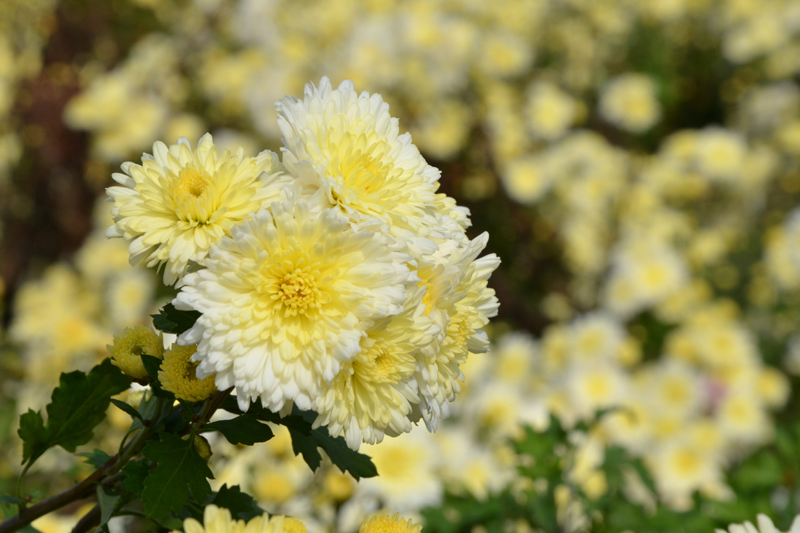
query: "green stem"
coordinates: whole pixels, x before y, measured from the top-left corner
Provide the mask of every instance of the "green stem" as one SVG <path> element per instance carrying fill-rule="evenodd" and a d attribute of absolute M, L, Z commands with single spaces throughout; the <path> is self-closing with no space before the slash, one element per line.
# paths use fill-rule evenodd
<path fill-rule="evenodd" d="M 11 533 L 25 527 L 38 518 L 75 501 L 83 499 L 91 495 L 94 491 L 95 484 L 100 483 L 118 473 L 130 459 L 140 452 L 146 441 L 158 426 L 163 412 L 168 400 L 159 398 L 155 414 L 148 425 L 146 425 L 122 451 L 110 459 L 102 466 L 81 482 L 66 490 L 61 493 L 28 508 L 21 509 L 17 515 L 0 524 L 0 533 Z"/>

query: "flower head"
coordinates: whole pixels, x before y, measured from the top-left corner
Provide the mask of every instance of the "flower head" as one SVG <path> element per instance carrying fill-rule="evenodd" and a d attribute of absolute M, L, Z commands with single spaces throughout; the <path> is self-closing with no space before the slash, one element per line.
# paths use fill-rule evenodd
<path fill-rule="evenodd" d="M 207 505 L 204 510 L 203 523 L 191 518 L 186 519 L 183 524 L 185 533 L 308 533 L 305 525 L 299 520 L 281 515 L 270 517 L 267 513 L 253 518 L 248 521 L 233 519 L 229 510 L 212 505 Z M 178 529 L 171 533 L 181 533 Z"/>
<path fill-rule="evenodd" d="M 277 103 L 279 125 L 284 138 L 284 162 L 289 169 L 298 169 L 310 165 L 315 170 L 310 176 L 312 188 L 324 190 L 330 204 L 354 216 L 365 215 L 385 222 L 395 234 L 427 237 L 437 225 L 434 206 L 440 171 L 428 165 L 407 133 L 400 135 L 398 119 L 389 116 L 389 106 L 379 94 L 356 93 L 352 81 L 344 81 L 335 91 L 327 77 L 323 77 L 318 88 L 310 84 L 306 85 L 303 101 L 287 96 Z"/>
<path fill-rule="evenodd" d="M 164 349 L 161 334 L 157 334 L 145 326 L 136 326 L 132 328 L 126 328 L 121 335 L 114 336 L 113 344 L 107 347 L 111 354 L 111 363 L 118 367 L 127 375 L 135 379 L 143 379 L 149 376 L 140 357 L 144 354 L 159 358 L 163 357 Z"/>
<path fill-rule="evenodd" d="M 775 526 L 770 518 L 763 514 L 757 514 L 757 527 L 748 521 L 741 524 L 731 524 L 727 530 L 731 533 L 781 533 Z M 800 514 L 794 518 L 789 530 L 785 533 L 800 533 Z M 724 530 L 716 529 L 716 533 L 729 533 Z"/>
<path fill-rule="evenodd" d="M 370 518 L 360 526 L 359 533 L 420 533 L 423 526 L 413 524 L 411 519 L 403 520 L 397 512 L 394 516 L 384 515 L 375 515 Z"/>
<path fill-rule="evenodd" d="M 392 239 L 367 227 L 353 226 L 335 208 L 315 212 L 305 200 L 287 199 L 255 214 L 211 249 L 205 269 L 185 276 L 182 290 L 175 300 L 176 307 L 199 310 L 202 314 L 193 327 L 179 338 L 180 344 L 200 343 L 193 359 L 199 361 L 198 378 L 217 373 L 216 383 L 220 390 L 235 386 L 241 407 L 246 410 L 251 400 L 259 398 L 264 406 L 277 411 L 291 399 L 302 409 L 312 409 L 323 382 L 331 382 L 343 363 L 352 359 L 361 352 L 361 338 L 374 321 L 401 313 L 407 295 L 406 286 L 417 280 L 406 265 L 411 258 L 397 251 Z"/>
<path fill-rule="evenodd" d="M 160 383 L 164 389 L 174 394 L 176 398 L 193 402 L 203 401 L 216 392 L 213 374 L 201 379 L 197 379 L 196 372 L 198 363 L 191 361 L 191 357 L 196 351 L 197 345 L 182 346 L 175 344 L 164 353 L 163 361 L 158 374 Z"/>
<path fill-rule="evenodd" d="M 422 401 L 414 415 L 416 419 L 423 418 L 430 429 L 436 429 L 439 420 L 449 415 L 449 404 L 460 390 L 459 380 L 464 378 L 459 368 L 466 360 L 470 352 L 475 353 L 485 352 L 488 348 L 488 337 L 482 328 L 488 323 L 488 318 L 496 315 L 499 304 L 494 291 L 487 287 L 488 278 L 499 264 L 499 258 L 493 254 L 477 259 L 488 240 L 488 234 L 483 234 L 477 238 L 452 248 L 446 255 L 439 254 L 422 260 L 419 270 L 420 282 L 428 287 L 422 302 L 426 313 L 441 330 L 435 341 L 419 353 L 416 377 Z"/>
<path fill-rule="evenodd" d="M 382 440 L 385 433 L 394 436 L 411 430 L 411 423 L 408 417 L 411 410 L 411 405 L 419 402 L 416 383 L 413 379 L 416 361 L 415 354 L 430 343 L 439 329 L 424 312 L 425 308 L 419 305 L 425 290 L 419 288 L 407 302 L 403 313 L 376 323 L 361 339 L 361 352 L 352 360 L 343 364 L 342 368 L 332 382 L 323 386 L 315 410 L 320 414 L 316 424 L 327 425 L 330 435 L 337 436 L 343 431 L 349 447 L 357 450 L 361 442 L 373 444 Z"/>
<path fill-rule="evenodd" d="M 123 237 L 128 241 L 132 265 L 144 260 L 149 268 L 165 264 L 164 283 L 171 285 L 186 273 L 190 261 L 202 263 L 210 247 L 224 236 L 230 234 L 231 228 L 277 195 L 282 178 L 270 152 L 264 152 L 256 158 L 246 157 L 241 148 L 233 156 L 227 150 L 219 154 L 210 134 L 205 134 L 194 151 L 184 137 L 170 147 L 161 142 L 153 144 L 153 155 L 144 154 L 141 166 L 130 162 L 122 164 L 123 173 L 113 173 L 113 179 L 122 185 L 108 188 L 107 192 L 114 202 L 112 212 L 115 222 L 106 232 L 107 237 Z M 266 170 L 273 174 L 261 174 Z"/>

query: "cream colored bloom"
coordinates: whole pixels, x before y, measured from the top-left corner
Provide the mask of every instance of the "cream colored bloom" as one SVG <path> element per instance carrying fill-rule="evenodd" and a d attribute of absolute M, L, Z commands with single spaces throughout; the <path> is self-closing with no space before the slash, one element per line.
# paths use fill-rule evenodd
<path fill-rule="evenodd" d="M 288 96 L 276 103 L 279 124 L 285 144 L 283 163 L 298 175 L 298 181 L 313 188 L 323 190 L 330 204 L 353 216 L 364 215 L 375 217 L 388 224 L 392 232 L 399 235 L 428 237 L 437 225 L 434 206 L 440 171 L 426 163 L 407 133 L 400 135 L 398 119 L 389 116 L 389 106 L 379 94 L 355 93 L 353 82 L 345 81 L 334 91 L 328 78 L 323 77 L 318 88 L 307 84 L 303 101 Z M 313 174 L 303 170 L 311 165 Z"/>
<path fill-rule="evenodd" d="M 528 90 L 528 99 L 526 113 L 530 130 L 538 137 L 545 140 L 554 140 L 564 135 L 574 122 L 578 112 L 578 105 L 572 97 L 553 84 L 540 81 L 530 86 Z"/>
<path fill-rule="evenodd" d="M 716 528 L 715 533 L 781 533 L 775 526 L 770 518 L 763 514 L 757 514 L 757 527 L 748 521 L 741 524 L 729 524 L 728 531 Z M 800 514 L 794 518 L 789 530 L 785 533 L 800 533 Z"/>
<path fill-rule="evenodd" d="M 422 526 L 413 524 L 411 519 L 403 520 L 397 512 L 394 516 L 384 515 L 375 515 L 363 523 L 359 529 L 359 533 L 421 533 Z"/>
<path fill-rule="evenodd" d="M 264 152 L 256 158 L 246 157 L 241 149 L 232 155 L 226 151 L 219 155 L 210 133 L 200 139 L 194 151 L 184 137 L 170 147 L 161 142 L 153 144 L 153 155 L 144 154 L 141 166 L 130 162 L 122 164 L 123 173 L 115 173 L 112 178 L 122 185 L 108 188 L 107 192 L 114 202 L 112 212 L 115 222 L 106 232 L 107 237 L 123 237 L 128 241 L 132 265 L 144 260 L 148 267 L 159 267 L 165 263 L 164 282 L 170 286 L 186 273 L 191 261 L 202 264 L 211 246 L 230 233 L 232 227 L 242 222 L 251 213 L 261 208 L 268 200 L 277 198 L 280 183 L 286 180 L 278 171 L 274 153 Z M 272 174 L 261 174 L 266 170 Z"/>
<path fill-rule="evenodd" d="M 382 441 L 384 433 L 393 436 L 410 431 L 412 426 L 408 417 L 413 403 L 418 405 L 417 384 L 413 379 L 417 352 L 430 344 L 439 329 L 425 313 L 425 307 L 419 305 L 426 290 L 420 288 L 407 302 L 403 313 L 378 322 L 361 338 L 361 352 L 352 360 L 344 364 L 332 383 L 323 385 L 315 410 L 320 414 L 314 425 L 327 425 L 331 436 L 337 436 L 343 431 L 349 447 L 357 450 L 362 441 L 371 444 Z"/>
<path fill-rule="evenodd" d="M 248 521 L 233 519 L 229 510 L 212 505 L 207 505 L 204 510 L 203 523 L 191 518 L 186 519 L 183 524 L 185 533 L 308 533 L 305 525 L 299 520 L 281 515 L 270 517 L 267 513 L 253 518 Z M 178 529 L 171 533 L 181 533 Z"/>
<path fill-rule="evenodd" d="M 600 99 L 599 109 L 604 118 L 615 125 L 625 130 L 635 133 L 642 133 L 649 129 L 661 118 L 661 107 L 657 99 L 656 86 L 652 79 L 644 75 L 632 73 L 628 73 L 611 80 L 603 90 Z"/>
<path fill-rule="evenodd" d="M 365 445 L 361 451 L 372 458 L 379 476 L 359 480 L 354 497 L 369 496 L 380 498 L 387 508 L 395 509 L 399 511 L 416 510 L 426 506 L 436 505 L 442 500 L 444 489 L 441 477 L 437 471 L 442 463 L 441 451 L 430 434 L 421 429 L 410 432 L 393 439 L 388 439 L 377 445 Z"/>
<path fill-rule="evenodd" d="M 289 199 L 251 215 L 251 220 L 233 229 L 232 236 L 223 238 L 205 261 L 207 268 L 186 276 L 181 291 L 173 303 L 181 309 L 195 309 L 203 313 L 193 327 L 178 338 L 181 344 L 200 343 L 192 360 L 199 361 L 198 378 L 217 373 L 216 383 L 220 391 L 235 386 L 242 409 L 246 409 L 250 401 L 260 398 L 263 405 L 277 411 L 292 399 L 302 409 L 312 409 L 323 382 L 331 383 L 343 362 L 351 360 L 361 352 L 361 339 L 373 322 L 401 312 L 407 296 L 406 285 L 418 280 L 405 265 L 411 258 L 393 250 L 393 241 L 384 235 L 359 226 L 354 227 L 335 209 L 313 212 L 306 201 Z"/>
<path fill-rule="evenodd" d="M 427 313 L 442 331 L 431 345 L 419 353 L 417 369 L 417 380 L 422 400 L 415 418 L 423 417 L 429 429 L 436 429 L 439 420 L 449 415 L 449 404 L 460 390 L 459 380 L 464 378 L 459 368 L 466 360 L 470 352 L 477 353 L 485 352 L 488 348 L 488 337 L 482 328 L 488 323 L 488 318 L 496 315 L 499 304 L 493 290 L 487 287 L 488 278 L 500 263 L 499 258 L 493 254 L 477 259 L 488 240 L 488 235 L 484 233 L 475 239 L 449 250 L 446 256 L 438 255 L 422 259 L 418 273 L 427 290 L 423 300 Z"/>

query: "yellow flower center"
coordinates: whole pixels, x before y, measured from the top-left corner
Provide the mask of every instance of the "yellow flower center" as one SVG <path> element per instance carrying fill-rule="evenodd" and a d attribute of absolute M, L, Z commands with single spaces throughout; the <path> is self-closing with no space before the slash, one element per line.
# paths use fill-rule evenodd
<path fill-rule="evenodd" d="M 175 193 L 178 198 L 186 198 L 190 196 L 196 198 L 202 196 L 207 190 L 211 188 L 211 181 L 208 175 L 202 170 L 195 167 L 187 167 L 180 171 L 177 183 L 175 187 Z"/>
<path fill-rule="evenodd" d="M 688 476 L 696 472 L 702 466 L 702 462 L 698 455 L 688 450 L 681 450 L 676 453 L 674 460 L 674 465 L 676 469 L 680 474 Z"/>
<path fill-rule="evenodd" d="M 399 514 L 396 514 L 392 517 L 388 516 L 374 516 L 362 524 L 358 533 L 420 533 L 423 526 L 414 524 L 410 519 L 407 520 L 400 518 Z"/>
<path fill-rule="evenodd" d="M 400 355 L 396 353 L 397 347 L 384 342 L 377 342 L 370 348 L 365 350 L 362 356 L 353 362 L 354 369 L 358 377 L 366 381 L 381 383 L 391 383 L 396 384 L 400 379 L 398 361 L 399 363 Z"/>
<path fill-rule="evenodd" d="M 320 304 L 319 300 L 320 292 L 317 286 L 316 281 L 309 268 L 296 268 L 278 281 L 278 290 L 272 299 L 280 300 L 290 316 L 293 316 L 299 313 L 304 315 L 308 308 L 317 308 Z"/>

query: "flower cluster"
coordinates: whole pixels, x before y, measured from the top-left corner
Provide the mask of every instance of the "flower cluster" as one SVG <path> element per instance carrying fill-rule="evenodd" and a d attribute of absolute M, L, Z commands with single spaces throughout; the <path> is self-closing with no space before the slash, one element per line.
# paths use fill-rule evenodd
<path fill-rule="evenodd" d="M 182 288 L 174 302 L 177 308 L 202 312 L 195 325 L 178 339 L 182 345 L 196 345 L 197 378 L 215 377 L 217 389 L 235 388 L 240 407 L 246 410 L 253 400 L 276 412 L 292 406 L 320 413 L 316 423 L 327 425 L 332 435 L 344 434 L 350 448 L 409 431 L 412 423 L 422 419 L 434 430 L 459 390 L 460 367 L 471 353 L 486 351 L 489 342 L 482 329 L 499 305 L 486 281 L 500 261 L 493 255 L 477 258 L 487 243 L 486 233 L 472 240 L 467 237 L 468 212 L 438 190 L 439 170 L 427 164 L 379 94 L 357 93 L 350 81 L 334 89 L 325 77 L 318 87 L 307 85 L 303 101 L 289 96 L 276 103 L 284 143 L 282 160 L 269 150 L 254 157 L 218 151 L 207 134 L 193 151 L 185 140 L 169 147 L 158 141 L 140 165 L 125 163 L 114 179 L 121 185 L 109 188 L 115 222 L 106 235 L 127 239 L 132 262 L 164 267 L 164 282 Z"/>

